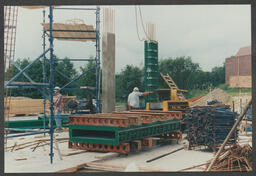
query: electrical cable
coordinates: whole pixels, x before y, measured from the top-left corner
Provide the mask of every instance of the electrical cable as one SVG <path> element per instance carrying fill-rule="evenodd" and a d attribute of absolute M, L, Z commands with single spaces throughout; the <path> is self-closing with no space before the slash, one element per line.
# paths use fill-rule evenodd
<path fill-rule="evenodd" d="M 143 20 L 140 6 L 139 5 L 139 10 L 141 19 L 141 23 L 142 23 L 143 30 L 147 39 L 149 40 L 150 38 L 147 33 L 145 29 Z"/>
<path fill-rule="evenodd" d="M 136 23 L 136 26 L 137 36 L 140 41 L 142 41 L 144 40 L 140 38 L 139 33 L 138 27 L 137 14 L 137 9 L 135 5 L 135 15 L 136 21 L 135 19 Z"/>

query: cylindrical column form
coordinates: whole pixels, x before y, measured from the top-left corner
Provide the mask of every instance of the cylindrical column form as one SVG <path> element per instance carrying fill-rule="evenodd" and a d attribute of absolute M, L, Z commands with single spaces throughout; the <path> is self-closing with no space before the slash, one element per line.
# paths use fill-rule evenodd
<path fill-rule="evenodd" d="M 147 41 L 147 39 L 144 43 L 145 49 L 145 58 L 144 77 L 144 81 L 145 91 L 152 91 L 158 88 L 159 73 L 158 66 L 158 42 L 154 41 Z M 157 100 L 157 95 L 154 93 L 153 93 L 145 96 L 145 102 L 156 102 Z"/>

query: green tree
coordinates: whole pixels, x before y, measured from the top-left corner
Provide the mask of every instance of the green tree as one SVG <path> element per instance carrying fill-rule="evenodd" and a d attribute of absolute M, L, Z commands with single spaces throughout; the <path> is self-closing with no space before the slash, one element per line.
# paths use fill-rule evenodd
<path fill-rule="evenodd" d="M 132 91 L 134 87 L 137 87 L 141 90 L 139 91 L 144 91 L 143 80 L 143 70 L 138 67 L 132 65 L 127 65 L 123 70 L 122 68 L 121 73 L 117 74 L 116 75 L 116 95 L 117 101 L 121 101 L 123 100 L 123 96 L 126 95 L 126 96 Z"/>
<path fill-rule="evenodd" d="M 66 57 L 63 61 L 59 62 L 57 61 L 58 57 L 54 55 L 54 67 L 66 75 L 70 78 L 73 78 L 77 73 L 72 63 Z M 39 60 L 36 62 L 28 69 L 25 72 L 31 79 L 37 83 L 43 83 L 43 64 L 42 60 Z M 34 98 L 43 98 L 41 92 L 34 88 L 31 88 L 27 89 L 19 88 L 17 89 L 12 89 L 12 93 L 11 96 L 22 96 Z M 54 85 L 57 86 L 61 87 L 70 81 L 68 80 L 55 71 L 54 76 Z M 32 62 L 30 59 L 26 58 L 22 59 L 19 59 L 14 62 L 22 69 L 24 68 Z M 7 81 L 8 73 L 9 72 L 10 77 L 8 78 L 11 78 L 16 75 L 20 71 L 13 65 L 11 65 L 10 70 L 7 70 L 5 74 L 5 78 Z M 46 77 L 47 81 L 45 82 L 49 82 L 50 70 L 50 64 L 48 60 L 46 62 Z M 24 75 L 20 75 L 15 82 L 29 82 L 29 81 Z M 73 83 L 68 87 L 74 87 Z"/>
<path fill-rule="evenodd" d="M 195 76 L 199 74 L 201 70 L 198 63 L 193 63 L 191 57 L 178 57 L 174 59 L 172 58 L 164 59 L 160 60 L 159 65 L 159 71 L 163 73 L 164 74 L 168 73 L 172 78 L 180 89 L 190 89 L 194 87 L 192 86 L 196 83 Z M 160 83 L 161 87 L 166 87 L 166 85 L 162 79 L 161 79 Z"/>
<path fill-rule="evenodd" d="M 223 66 L 219 67 L 215 67 L 211 70 L 211 74 L 212 82 L 213 86 L 217 86 L 217 85 L 225 83 L 225 64 L 224 62 Z"/>
<path fill-rule="evenodd" d="M 62 87 L 66 85 L 66 84 L 70 82 L 69 78 L 70 79 L 73 79 L 76 75 L 77 77 L 77 72 L 75 68 L 74 69 L 74 65 L 66 56 L 63 61 L 59 62 L 55 65 L 54 82 L 55 86 Z M 74 95 L 74 91 L 70 91 L 64 90 L 63 89 L 62 94 Z M 78 87 L 74 82 L 70 84 L 65 88 L 73 88 Z M 62 74 L 66 75 L 66 77 L 63 76 Z M 69 79 L 66 78 L 67 76 Z"/>
<path fill-rule="evenodd" d="M 96 63 L 94 61 L 90 61 L 85 65 L 80 67 L 80 74 L 85 73 L 81 78 L 79 78 L 78 82 L 79 82 L 81 86 L 85 86 L 96 87 Z M 95 96 L 95 91 L 93 91 L 93 94 L 90 93 L 86 90 L 81 90 L 76 92 L 80 98 L 89 98 L 93 96 Z"/>

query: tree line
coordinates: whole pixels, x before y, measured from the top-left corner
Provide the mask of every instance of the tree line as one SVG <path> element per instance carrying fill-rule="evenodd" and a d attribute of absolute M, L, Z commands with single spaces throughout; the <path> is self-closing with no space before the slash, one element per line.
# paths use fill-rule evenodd
<path fill-rule="evenodd" d="M 192 61 L 191 57 L 181 57 L 159 59 L 159 72 L 170 75 L 180 89 L 184 89 L 188 90 L 199 89 L 204 90 L 210 87 L 215 87 L 221 84 L 225 83 L 225 64 L 219 67 L 215 67 L 210 71 L 203 71 L 199 64 Z M 59 62 L 57 56 L 54 56 L 54 65 L 55 69 L 54 80 L 55 86 L 63 87 L 70 79 L 77 78 L 82 73 L 90 69 L 86 74 L 78 79 L 77 83 L 82 86 L 90 86 L 95 87 L 95 80 L 96 76 L 93 70 L 95 67 L 95 62 L 91 61 L 77 69 L 74 68 L 74 64 L 67 58 Z M 141 92 L 144 91 L 144 68 L 140 68 L 132 65 L 127 65 L 120 71 L 122 72 L 116 74 L 116 101 L 124 101 L 125 97 L 132 91 L 135 86 L 139 88 Z M 31 78 L 33 81 L 41 83 L 43 82 L 43 62 L 39 60 L 29 68 L 26 72 Z M 22 96 L 34 98 L 42 98 L 41 94 L 38 90 L 32 89 L 12 89 L 11 96 Z M 83 90 L 73 90 L 71 91 L 63 91 L 62 94 L 69 95 L 75 95 L 79 98 L 88 98 L 92 96 Z M 27 58 L 23 59 L 19 59 L 15 62 L 20 68 L 24 68 L 32 62 Z M 19 72 L 12 64 L 9 70 L 9 77 L 11 77 Z M 159 74 L 159 88 L 168 88 L 167 84 L 162 79 Z M 46 77 L 48 83 L 49 77 L 50 66 L 48 60 L 46 63 Z M 26 78 L 22 75 L 15 81 L 20 82 L 28 82 Z M 71 88 L 75 88 L 79 85 L 73 82 L 67 87 Z M 5 79 L 8 80 L 8 69 L 5 74 Z M 61 75 L 61 73 L 65 73 L 66 78 Z"/>

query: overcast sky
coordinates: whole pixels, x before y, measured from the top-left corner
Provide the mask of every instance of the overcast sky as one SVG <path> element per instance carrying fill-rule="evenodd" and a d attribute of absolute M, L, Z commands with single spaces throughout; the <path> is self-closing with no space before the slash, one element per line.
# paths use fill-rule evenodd
<path fill-rule="evenodd" d="M 209 71 L 216 66 L 221 66 L 227 57 L 235 55 L 240 47 L 251 45 L 251 13 L 249 5 L 203 5 L 199 6 L 181 5 L 172 5 L 168 6 L 141 6 L 144 23 L 149 22 L 156 25 L 156 39 L 159 43 L 159 59 L 168 57 L 187 56 L 191 56 L 193 61 L 199 64 L 204 71 Z M 136 29 L 135 12 L 135 6 L 111 6 L 115 11 L 116 52 L 116 72 L 118 72 L 128 64 L 132 64 L 136 66 L 142 67 L 144 63 L 144 43 L 138 40 Z M 19 8 L 19 12 L 17 30 L 16 51 L 15 58 L 22 58 L 27 57 L 34 59 L 42 53 L 42 9 L 34 10 Z M 67 56 L 71 58 L 87 58 L 90 56 L 95 56 L 95 47 L 93 42 L 84 43 L 80 42 L 60 41 L 54 40 L 54 52 L 58 57 L 62 58 Z M 54 10 L 54 23 L 65 22 L 67 20 L 77 18 L 84 20 L 86 24 L 91 24 L 95 25 L 95 14 L 91 11 L 87 12 L 81 11 L 66 11 Z M 139 26 L 139 33 L 141 37 L 145 37 L 141 26 Z M 48 8 L 46 8 L 46 18 L 48 14 Z"/>

